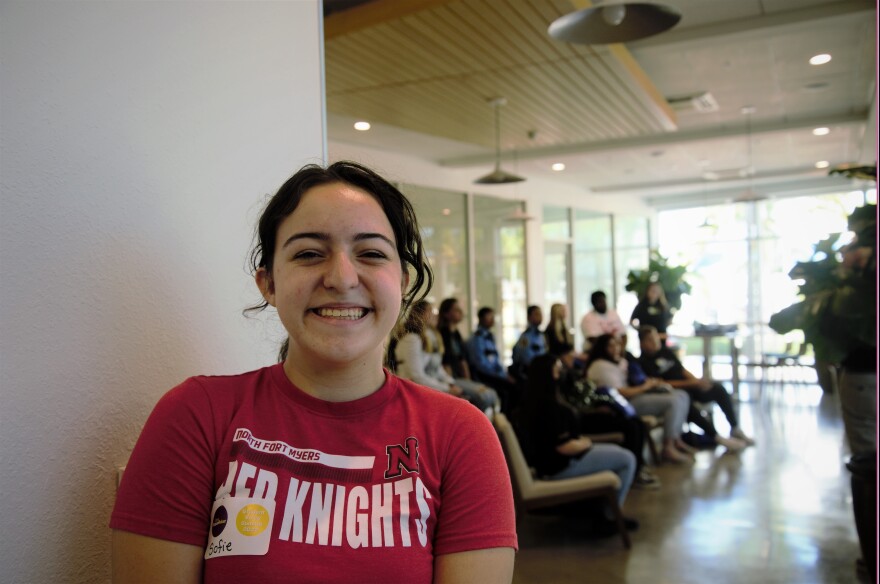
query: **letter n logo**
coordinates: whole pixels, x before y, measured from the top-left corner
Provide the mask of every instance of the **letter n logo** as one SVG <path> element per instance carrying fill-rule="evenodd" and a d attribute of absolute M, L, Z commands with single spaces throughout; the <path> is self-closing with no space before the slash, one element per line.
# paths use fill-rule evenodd
<path fill-rule="evenodd" d="M 418 473 L 419 469 L 418 464 L 418 440 L 414 437 L 408 437 L 405 442 L 407 446 L 395 445 L 390 445 L 386 446 L 386 451 L 388 458 L 388 465 L 384 475 L 386 479 L 398 477 L 403 474 L 402 468 L 409 472 L 413 472 Z"/>

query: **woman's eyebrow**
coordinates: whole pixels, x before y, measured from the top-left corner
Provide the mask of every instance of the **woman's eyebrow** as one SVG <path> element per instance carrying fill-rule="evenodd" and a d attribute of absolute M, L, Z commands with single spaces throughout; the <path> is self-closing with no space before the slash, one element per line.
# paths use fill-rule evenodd
<path fill-rule="evenodd" d="M 329 241 L 330 237 L 328 233 L 311 232 L 295 233 L 287 239 L 281 247 L 284 248 L 295 241 L 302 239 L 313 239 L 321 241 Z"/>
<path fill-rule="evenodd" d="M 374 239 L 378 238 L 386 242 L 390 246 L 394 249 L 395 245 L 394 242 L 386 236 L 379 233 L 371 233 L 359 233 L 354 237 L 354 241 L 362 241 L 370 239 Z"/>
<path fill-rule="evenodd" d="M 295 233 L 287 239 L 281 247 L 284 248 L 295 241 L 302 239 L 312 239 L 320 241 L 329 241 L 333 238 L 327 233 L 313 232 Z M 373 239 L 379 239 L 385 242 L 393 248 L 395 245 L 393 241 L 380 233 L 365 232 L 354 235 L 353 241 L 358 242 Z"/>

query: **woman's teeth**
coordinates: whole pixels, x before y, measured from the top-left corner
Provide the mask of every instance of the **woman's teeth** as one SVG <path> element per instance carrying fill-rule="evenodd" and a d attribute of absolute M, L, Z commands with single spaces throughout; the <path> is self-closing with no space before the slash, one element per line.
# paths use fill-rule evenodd
<path fill-rule="evenodd" d="M 330 318 L 337 318 L 341 319 L 354 320 L 362 318 L 367 312 L 367 310 L 363 308 L 320 308 L 313 311 L 320 316 Z"/>

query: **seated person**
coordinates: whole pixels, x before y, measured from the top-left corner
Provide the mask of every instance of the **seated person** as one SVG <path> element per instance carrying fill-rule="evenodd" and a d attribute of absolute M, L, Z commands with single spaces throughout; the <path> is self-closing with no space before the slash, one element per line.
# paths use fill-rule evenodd
<path fill-rule="evenodd" d="M 657 330 L 649 325 L 639 329 L 641 352 L 639 363 L 647 375 L 661 378 L 673 387 L 686 391 L 692 401 L 704 403 L 714 402 L 718 404 L 731 426 L 730 438 L 720 437 L 710 418 L 705 417 L 691 404 L 687 420 L 701 428 L 705 433 L 717 443 L 732 451 L 737 451 L 755 443 L 739 427 L 738 419 L 730 395 L 720 383 L 698 378 L 686 369 L 671 350 L 662 346 Z"/>
<path fill-rule="evenodd" d="M 492 330 L 494 326 L 494 309 L 487 307 L 483 307 L 478 312 L 478 327 L 466 344 L 468 360 L 473 378 L 495 389 L 501 397 L 502 402 L 501 409 L 505 414 L 512 412 L 518 404 L 518 390 L 514 379 L 506 370 L 501 361 Z"/>
<path fill-rule="evenodd" d="M 561 357 L 574 350 L 574 338 L 567 324 L 567 305 L 556 303 L 551 306 L 550 319 L 544 333 L 546 338 L 548 352 Z M 574 353 L 575 364 L 577 368 L 582 369 L 587 356 L 583 353 Z"/>
<path fill-rule="evenodd" d="M 601 291 L 594 291 L 591 296 L 591 302 L 593 309 L 584 316 L 581 322 L 581 327 L 585 342 L 585 351 L 589 351 L 591 345 L 600 335 L 609 334 L 619 339 L 624 339 L 623 346 L 626 347 L 626 329 L 616 310 L 608 307 L 606 294 Z"/>
<path fill-rule="evenodd" d="M 442 366 L 442 341 L 435 327 L 437 318 L 432 305 L 423 299 L 413 304 L 399 334 L 395 349 L 395 360 L 397 367 L 397 375 L 419 384 L 464 398 L 490 416 L 499 404 L 497 393 L 482 384 L 466 379 L 451 377 Z"/>
<path fill-rule="evenodd" d="M 473 379 L 467 362 L 466 347 L 458 327 L 463 318 L 463 310 L 456 298 L 447 298 L 442 301 L 439 307 L 437 328 L 440 333 L 443 344 L 443 354 L 442 363 L 445 370 L 452 376 L 456 378 Z"/>
<path fill-rule="evenodd" d="M 648 467 L 644 459 L 646 441 L 649 437 L 646 426 L 638 416 L 625 416 L 606 406 L 593 407 L 583 406 L 577 408 L 581 432 L 588 434 L 621 433 L 623 437 L 622 447 L 632 452 L 636 459 L 637 467 L 633 487 L 643 489 L 655 489 L 660 487 L 661 483 L 659 479 Z M 583 378 L 583 370 L 574 367 L 575 353 L 572 351 L 560 357 L 564 367 L 563 375 L 560 381 L 563 396 L 571 397 L 576 400 L 580 397 L 575 385 L 579 378 Z M 569 400 L 573 404 L 577 402 Z"/>
<path fill-rule="evenodd" d="M 627 399 L 638 414 L 662 417 L 664 425 L 664 443 L 662 453 L 663 459 L 672 462 L 684 462 L 692 460 L 693 449 L 682 441 L 681 436 L 689 405 L 688 395 L 683 391 L 677 391 L 663 385 L 659 379 L 647 378 L 638 386 L 630 386 L 628 382 L 628 363 L 623 357 L 623 348 L 620 340 L 608 334 L 599 336 L 594 343 L 588 359 L 587 378 L 598 386 L 616 388 L 623 397 Z"/>
<path fill-rule="evenodd" d="M 528 306 L 527 313 L 528 328 L 521 335 L 514 347 L 512 353 L 512 374 L 520 380 L 525 378 L 526 369 L 534 357 L 548 352 L 544 335 L 539 328 L 543 318 L 542 310 L 538 305 Z"/>
<path fill-rule="evenodd" d="M 530 465 L 534 466 L 539 476 L 552 480 L 576 477 L 592 474 L 605 470 L 613 471 L 620 479 L 621 487 L 618 493 L 618 502 L 622 509 L 635 475 L 636 461 L 632 453 L 614 444 L 595 443 L 581 434 L 574 408 L 563 400 L 560 391 L 560 381 L 564 367 L 557 356 L 545 354 L 534 358 L 527 371 L 527 389 L 524 406 L 520 417 L 526 440 L 530 446 L 525 449 Z M 610 509 L 605 511 L 604 525 L 599 528 L 608 533 L 613 533 Z M 639 524 L 631 519 L 625 519 L 628 528 L 634 529 Z"/>

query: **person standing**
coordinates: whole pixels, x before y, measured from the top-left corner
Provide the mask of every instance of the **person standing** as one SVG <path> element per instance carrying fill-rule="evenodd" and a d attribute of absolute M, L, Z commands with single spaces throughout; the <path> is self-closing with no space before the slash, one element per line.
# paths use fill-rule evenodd
<path fill-rule="evenodd" d="M 593 309 L 584 316 L 581 322 L 581 328 L 585 341 L 585 351 L 588 352 L 589 347 L 600 335 L 609 334 L 618 339 L 626 338 L 626 329 L 616 310 L 608 307 L 606 294 L 602 291 L 594 291 L 591 296 L 591 302 Z"/>
<path fill-rule="evenodd" d="M 664 346 L 667 344 L 667 328 L 671 321 L 672 314 L 662 287 L 659 282 L 650 282 L 631 315 L 630 324 L 637 330 L 642 326 L 652 326 L 657 330 L 658 335 Z"/>

